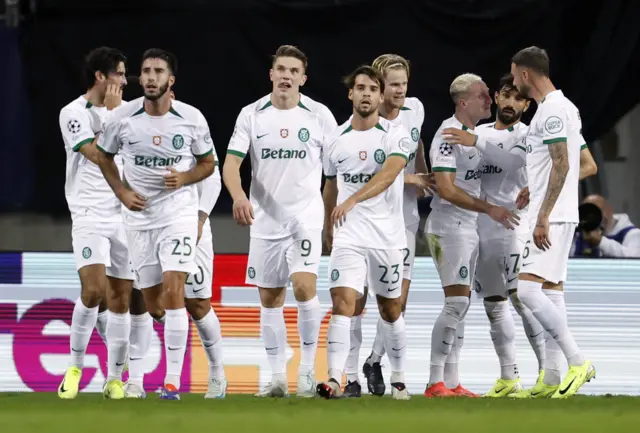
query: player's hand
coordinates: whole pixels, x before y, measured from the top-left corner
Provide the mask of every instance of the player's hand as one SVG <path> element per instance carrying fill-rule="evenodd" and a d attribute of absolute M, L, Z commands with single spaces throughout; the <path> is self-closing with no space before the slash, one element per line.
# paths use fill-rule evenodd
<path fill-rule="evenodd" d="M 502 224 L 506 229 L 513 230 L 515 226 L 519 225 L 519 217 L 513 212 L 504 207 L 500 206 L 493 206 L 488 213 L 488 214 L 493 220 Z"/>
<path fill-rule="evenodd" d="M 335 207 L 331 215 L 331 222 L 334 227 L 340 227 L 346 220 L 346 214 L 351 210 L 352 210 L 355 205 L 355 201 L 350 198 L 341 204 Z"/>
<path fill-rule="evenodd" d="M 418 173 L 415 175 L 420 183 L 416 186 L 421 189 L 425 192 L 427 192 L 432 195 L 436 195 L 437 191 L 436 187 L 435 174 L 433 173 Z"/>
<path fill-rule="evenodd" d="M 123 91 L 121 85 L 109 84 L 106 91 L 105 96 L 104 103 L 108 111 L 110 111 L 122 104 L 122 95 Z"/>
<path fill-rule="evenodd" d="M 474 147 L 477 139 L 477 136 L 467 131 L 465 131 L 455 128 L 445 128 L 443 131 L 444 141 L 450 144 L 457 144 L 469 147 Z"/>
<path fill-rule="evenodd" d="M 539 218 L 536 224 L 535 229 L 533 235 L 535 245 L 541 250 L 545 251 L 551 247 L 551 244 L 549 238 L 549 223 L 548 218 L 542 219 Z"/>
<path fill-rule="evenodd" d="M 126 208 L 132 211 L 142 211 L 146 204 L 146 199 L 139 194 L 129 189 L 125 189 L 118 197 L 123 204 Z"/>
<path fill-rule="evenodd" d="M 164 176 L 165 186 L 169 189 L 178 189 L 184 186 L 185 181 L 184 178 L 184 173 L 178 171 L 172 167 L 168 167 L 170 174 Z"/>
<path fill-rule="evenodd" d="M 582 232 L 582 236 L 583 240 L 592 246 L 595 247 L 599 246 L 601 242 L 602 238 L 602 230 L 600 229 L 596 229 L 588 232 Z"/>
<path fill-rule="evenodd" d="M 233 202 L 233 216 L 237 223 L 241 225 L 251 225 L 254 219 L 254 214 L 252 205 L 248 199 L 244 198 Z"/>
<path fill-rule="evenodd" d="M 528 187 L 524 187 L 519 193 L 516 199 L 516 206 L 518 210 L 520 210 L 524 208 L 529 204 L 529 200 L 530 196 Z"/>

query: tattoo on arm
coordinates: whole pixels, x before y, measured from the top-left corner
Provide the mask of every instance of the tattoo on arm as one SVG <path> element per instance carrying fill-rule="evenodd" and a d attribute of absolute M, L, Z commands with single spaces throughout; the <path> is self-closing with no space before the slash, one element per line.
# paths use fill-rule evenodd
<path fill-rule="evenodd" d="M 559 142 L 548 145 L 552 161 L 552 167 L 546 194 L 541 207 L 538 218 L 548 218 L 561 192 L 564 185 L 569 168 L 568 154 L 566 142 Z"/>

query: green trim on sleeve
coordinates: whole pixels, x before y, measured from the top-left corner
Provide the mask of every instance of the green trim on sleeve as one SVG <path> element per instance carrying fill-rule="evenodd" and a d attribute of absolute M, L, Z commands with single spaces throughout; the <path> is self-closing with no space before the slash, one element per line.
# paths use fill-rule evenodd
<path fill-rule="evenodd" d="M 434 172 L 456 172 L 456 168 L 446 167 L 433 167 L 432 170 Z"/>
<path fill-rule="evenodd" d="M 411 111 L 411 108 L 404 106 L 400 108 L 400 111 Z"/>
<path fill-rule="evenodd" d="M 228 150 L 227 153 L 244 159 L 246 156 L 246 154 L 235 150 Z"/>
<path fill-rule="evenodd" d="M 513 147 L 516 148 L 523 150 L 521 151 L 527 152 L 527 149 L 524 147 L 520 145 L 517 145 Z"/>
<path fill-rule="evenodd" d="M 115 153 L 112 153 L 107 151 L 98 145 L 96 143 L 96 147 L 102 152 L 107 155 L 115 155 Z"/>
<path fill-rule="evenodd" d="M 543 140 L 543 144 L 549 145 L 552 144 L 560 142 L 566 142 L 568 138 L 564 137 L 558 137 L 558 138 Z"/>
<path fill-rule="evenodd" d="M 336 175 L 325 175 L 325 178 L 330 179 L 335 179 L 336 177 Z"/>
<path fill-rule="evenodd" d="M 81 149 L 80 148 L 87 144 L 91 143 L 95 138 L 96 137 L 91 137 L 93 138 L 88 138 L 78 143 L 73 147 L 73 151 L 76 152 L 77 152 Z"/>
<path fill-rule="evenodd" d="M 587 143 L 585 143 L 580 146 L 580 150 L 583 150 L 588 148 L 588 147 Z"/>
<path fill-rule="evenodd" d="M 204 153 L 205 154 L 197 155 L 194 154 L 194 155 L 197 160 L 199 160 L 213 154 L 213 149 L 210 149 L 210 150 Z"/>
<path fill-rule="evenodd" d="M 388 157 L 395 156 L 399 156 L 403 158 L 408 162 L 408 157 L 405 155 L 401 153 L 392 153 L 388 155 Z"/>

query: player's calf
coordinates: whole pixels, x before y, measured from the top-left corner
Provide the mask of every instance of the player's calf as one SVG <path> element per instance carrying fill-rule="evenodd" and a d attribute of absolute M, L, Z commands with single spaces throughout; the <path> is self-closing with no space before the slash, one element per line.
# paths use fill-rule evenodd
<path fill-rule="evenodd" d="M 298 376 L 297 396 L 302 397 L 313 397 L 315 394 L 315 376 L 314 367 L 320 328 L 322 317 L 319 300 L 316 293 L 316 284 L 317 276 L 309 272 L 295 272 L 291 277 L 295 297 L 297 301 L 298 309 L 298 329 L 300 342 L 301 358 Z"/>
<path fill-rule="evenodd" d="M 128 362 L 129 378 L 125 387 L 125 398 L 145 398 L 146 396 L 143 385 L 145 369 L 145 358 L 148 352 L 152 338 L 153 332 L 153 319 L 146 310 L 142 291 L 137 289 L 132 289 L 129 309 L 131 317 L 131 329 L 129 341 L 129 349 Z M 162 314 L 164 317 L 164 310 Z"/>
<path fill-rule="evenodd" d="M 171 394 L 180 388 L 180 380 L 188 336 L 189 328 L 189 323 L 184 301 L 184 287 L 186 279 L 186 273 L 177 271 L 165 271 L 163 275 L 161 304 L 165 309 L 165 349 L 167 360 L 167 372 L 165 380 L 165 386 Z"/>
<path fill-rule="evenodd" d="M 129 313 L 129 307 L 132 288 L 132 281 L 117 278 L 109 277 L 109 285 L 107 291 L 107 298 L 109 313 L 106 332 L 107 336 L 108 358 L 108 363 L 107 386 L 105 389 L 105 395 L 109 395 L 113 398 L 124 398 L 124 392 L 120 381 L 123 373 L 127 358 L 131 328 L 131 317 Z"/>
<path fill-rule="evenodd" d="M 401 297 L 395 298 L 387 298 L 377 295 L 377 298 L 382 325 L 385 347 L 391 366 L 391 375 L 390 382 L 392 389 L 392 397 L 395 399 L 405 400 L 409 398 L 408 392 L 406 388 L 404 375 L 407 349 L 407 339 L 405 323 L 402 313 L 402 304 Z"/>

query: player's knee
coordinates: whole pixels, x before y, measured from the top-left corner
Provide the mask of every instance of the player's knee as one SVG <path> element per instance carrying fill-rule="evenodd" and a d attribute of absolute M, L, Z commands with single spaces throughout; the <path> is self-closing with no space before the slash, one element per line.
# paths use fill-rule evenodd
<path fill-rule="evenodd" d="M 84 305 L 89 308 L 95 307 L 106 301 L 106 295 L 108 283 L 106 275 L 95 272 L 90 271 L 86 272 L 80 272 L 81 282 L 81 298 Z M 83 271 L 84 267 L 80 270 Z"/>
<path fill-rule="evenodd" d="M 355 290 L 346 288 L 335 288 L 331 290 L 331 294 L 333 306 L 332 313 L 335 315 L 340 315 L 349 317 L 353 317 L 355 311 L 356 299 Z"/>
<path fill-rule="evenodd" d="M 279 308 L 283 306 L 286 294 L 285 288 L 259 288 L 259 293 L 261 301 L 261 305 L 266 308 Z"/>
<path fill-rule="evenodd" d="M 513 290 L 515 291 L 510 291 L 509 297 L 513 306 L 517 313 L 521 316 L 524 314 L 524 309 L 526 308 L 522 303 L 518 297 L 517 291 Z"/>
<path fill-rule="evenodd" d="M 184 307 L 184 287 L 186 279 L 186 275 L 181 272 L 174 272 L 170 271 L 163 274 L 162 303 L 165 309 L 176 309 Z"/>
<path fill-rule="evenodd" d="M 210 299 L 190 298 L 192 299 L 185 299 L 185 305 L 188 312 L 194 320 L 200 320 L 208 314 L 211 309 Z"/>
<path fill-rule="evenodd" d="M 392 323 L 396 321 L 401 316 L 402 312 L 402 304 L 400 298 L 392 299 L 385 299 L 383 300 L 378 296 L 379 311 L 381 318 L 388 323 Z"/>
<path fill-rule="evenodd" d="M 294 278 L 292 281 L 293 290 L 295 299 L 300 302 L 304 302 L 313 299 L 316 295 L 316 281 L 315 276 L 308 275 L 303 277 Z"/>
<path fill-rule="evenodd" d="M 109 310 L 116 313 L 122 314 L 126 313 L 129 309 L 130 300 L 132 288 L 132 282 L 128 280 L 124 280 L 112 278 L 109 278 L 109 285 L 107 291 L 107 301 Z"/>

